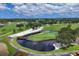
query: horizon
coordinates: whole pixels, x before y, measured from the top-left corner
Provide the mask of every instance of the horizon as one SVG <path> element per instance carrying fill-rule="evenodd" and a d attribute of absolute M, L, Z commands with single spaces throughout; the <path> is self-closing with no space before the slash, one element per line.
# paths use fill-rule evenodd
<path fill-rule="evenodd" d="M 34 18 L 32 19 L 41 18 L 79 18 L 78 14 L 79 16 L 79 4 L 77 3 L 0 3 L 0 19 L 17 19 L 18 18 L 23 19 L 27 19 Z"/>

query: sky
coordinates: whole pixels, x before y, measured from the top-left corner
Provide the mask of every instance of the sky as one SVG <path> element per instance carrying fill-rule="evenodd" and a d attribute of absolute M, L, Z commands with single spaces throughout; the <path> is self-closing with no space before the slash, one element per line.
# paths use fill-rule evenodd
<path fill-rule="evenodd" d="M 0 3 L 0 18 L 79 18 L 79 3 Z"/>

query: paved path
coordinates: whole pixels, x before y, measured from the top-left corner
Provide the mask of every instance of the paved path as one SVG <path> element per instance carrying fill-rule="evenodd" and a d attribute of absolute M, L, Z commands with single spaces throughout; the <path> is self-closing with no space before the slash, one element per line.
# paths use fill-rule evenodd
<path fill-rule="evenodd" d="M 12 43 L 11 42 L 14 40 L 13 37 L 18 37 L 21 36 L 30 34 L 38 32 L 43 30 L 43 27 L 39 27 L 41 28 L 37 28 L 36 30 L 30 29 L 19 33 L 8 36 L 8 37 L 12 37 L 11 39 L 10 45 L 16 49 L 21 51 L 26 52 L 33 55 L 39 55 L 44 56 L 44 54 L 35 54 L 31 52 L 29 52 L 16 46 Z M 49 55 L 48 53 L 47 55 Z"/>
<path fill-rule="evenodd" d="M 19 37 L 30 34 L 38 32 L 43 30 L 43 27 L 40 27 L 36 29 L 31 29 L 18 33 L 8 36 L 9 37 L 14 38 L 15 37 Z"/>
<path fill-rule="evenodd" d="M 13 37 L 18 37 L 21 36 L 30 34 L 41 31 L 43 28 L 44 27 L 41 27 L 35 30 L 30 29 L 19 33 L 8 36 L 8 37 L 12 37 L 11 39 L 10 45 L 16 49 L 27 53 L 32 56 L 54 56 L 58 55 L 56 56 L 64 55 L 64 53 L 63 53 L 52 54 L 54 53 L 50 54 L 51 53 L 45 54 L 37 54 L 30 52 L 27 51 L 18 47 L 12 43 L 11 42 L 14 40 Z M 68 53 L 67 51 L 66 53 Z M 57 47 L 57 49 L 58 49 L 58 48 Z"/>

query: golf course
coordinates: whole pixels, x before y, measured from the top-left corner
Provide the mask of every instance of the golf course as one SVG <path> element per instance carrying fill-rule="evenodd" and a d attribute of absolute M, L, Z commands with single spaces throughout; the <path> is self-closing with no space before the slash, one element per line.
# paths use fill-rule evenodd
<path fill-rule="evenodd" d="M 68 52 L 72 52 L 78 50 L 79 50 L 79 45 L 76 45 L 70 46 L 65 49 L 61 49 L 61 48 L 57 50 L 53 50 L 45 52 L 43 51 L 39 51 L 24 47 L 17 42 L 18 38 L 17 40 L 17 36 L 16 38 L 15 36 L 11 42 L 10 39 L 7 37 L 10 35 L 16 34 L 26 30 L 30 30 L 28 29 L 33 28 L 29 25 L 26 25 L 26 21 L 25 23 L 23 23 L 22 22 L 21 20 L 21 22 L 22 24 L 20 26 L 19 27 L 17 23 L 19 22 L 13 22 L 9 23 L 11 24 L 7 23 L 3 26 L 0 27 L 0 42 L 4 42 L 7 46 L 8 47 L 9 55 L 14 55 L 16 53 L 17 49 L 23 51 L 30 53 L 37 54 L 50 54 L 48 55 L 52 54 L 61 53 Z M 42 32 L 37 33 L 27 36 L 25 36 L 27 40 L 29 40 L 33 42 L 47 41 L 48 39 L 48 41 L 51 40 L 55 40 L 56 42 L 56 40 L 59 35 L 59 31 L 62 31 L 60 30 L 69 26 L 67 25 L 71 25 L 71 30 L 77 30 L 75 29 L 79 28 L 79 24 L 77 23 L 65 24 L 67 23 L 55 23 L 57 24 L 53 24 L 45 25 L 47 24 L 41 25 L 43 27 Z M 39 25 L 38 29 L 40 27 Z M 35 24 L 34 25 L 35 27 Z"/>

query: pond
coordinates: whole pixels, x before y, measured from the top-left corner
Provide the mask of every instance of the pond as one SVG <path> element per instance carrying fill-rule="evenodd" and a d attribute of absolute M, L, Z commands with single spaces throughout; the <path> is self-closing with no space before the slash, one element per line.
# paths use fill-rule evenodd
<path fill-rule="evenodd" d="M 55 50 L 55 48 L 54 44 L 57 43 L 56 41 L 48 39 L 48 40 L 37 41 L 29 40 L 27 36 L 25 37 L 24 37 L 20 39 L 17 40 L 17 41 L 21 46 L 32 49 L 33 50 L 42 51 L 47 52 L 48 51 Z M 42 31 L 45 32 L 52 32 L 53 34 L 53 31 Z"/>
<path fill-rule="evenodd" d="M 55 47 L 52 45 L 56 42 L 52 40 L 40 41 L 34 41 L 28 40 L 24 38 L 21 39 L 17 40 L 17 41 L 21 46 L 35 50 L 40 51 L 44 51 L 44 52 L 48 51 L 55 50 Z"/>

